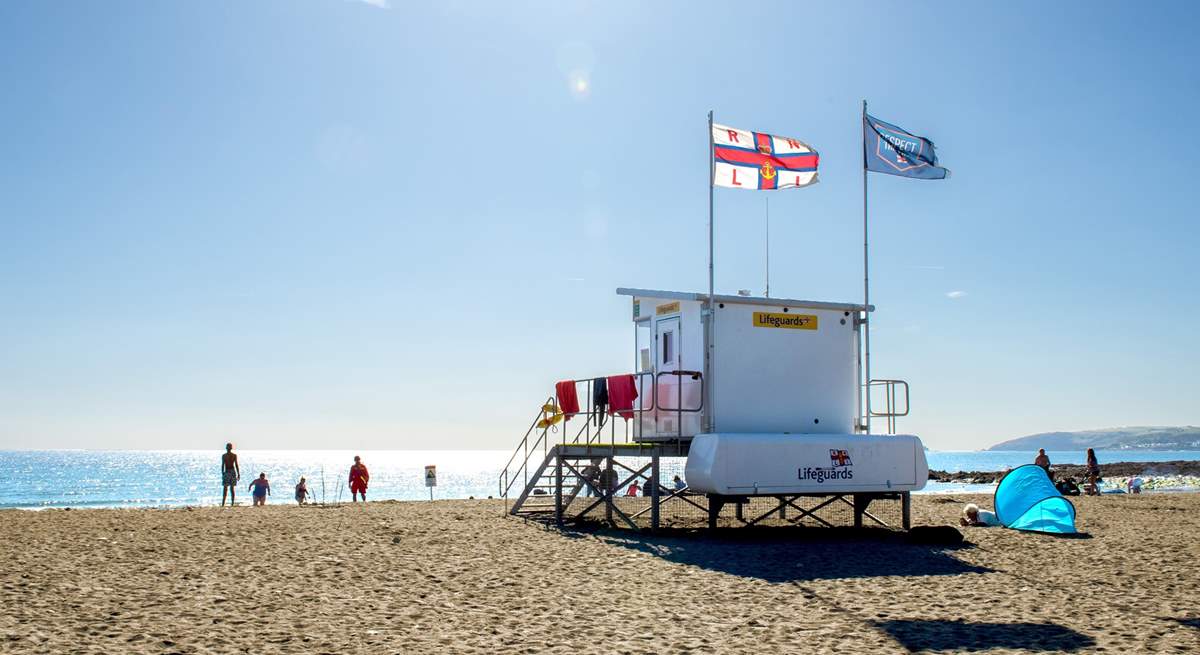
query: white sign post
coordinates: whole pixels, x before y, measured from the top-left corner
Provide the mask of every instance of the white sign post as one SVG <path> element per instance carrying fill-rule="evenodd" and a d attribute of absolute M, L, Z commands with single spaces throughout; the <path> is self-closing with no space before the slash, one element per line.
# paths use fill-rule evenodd
<path fill-rule="evenodd" d="M 431 502 L 433 499 L 433 488 L 437 485 L 436 472 L 436 465 L 427 465 L 425 468 L 425 484 L 429 489 Z"/>

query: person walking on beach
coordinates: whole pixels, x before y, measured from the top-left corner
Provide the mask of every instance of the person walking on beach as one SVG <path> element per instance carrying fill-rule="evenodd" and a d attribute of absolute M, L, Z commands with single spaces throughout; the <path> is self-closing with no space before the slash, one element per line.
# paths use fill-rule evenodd
<path fill-rule="evenodd" d="M 227 443 L 225 447 L 226 451 L 223 455 L 221 468 L 222 474 L 222 484 L 223 488 L 222 497 L 222 507 L 225 503 L 226 495 L 228 495 L 230 505 L 234 505 L 235 493 L 235 489 L 240 479 L 240 472 L 237 455 L 231 451 L 233 447 L 232 443 Z"/>
<path fill-rule="evenodd" d="M 305 477 L 301 477 L 295 488 L 295 498 L 299 505 L 304 505 L 307 499 L 308 493 Z"/>
<path fill-rule="evenodd" d="M 366 502 L 366 494 L 369 478 L 369 474 L 366 466 L 361 463 L 360 457 L 356 455 L 354 458 L 354 465 L 351 467 L 349 475 L 349 485 L 352 495 L 352 501 L 357 502 L 358 495 L 361 494 L 363 502 Z"/>
<path fill-rule="evenodd" d="M 270 486 L 266 476 L 265 472 L 261 472 L 259 477 L 250 483 L 249 488 L 252 491 L 253 505 L 258 506 L 265 506 L 266 499 L 270 492 Z"/>

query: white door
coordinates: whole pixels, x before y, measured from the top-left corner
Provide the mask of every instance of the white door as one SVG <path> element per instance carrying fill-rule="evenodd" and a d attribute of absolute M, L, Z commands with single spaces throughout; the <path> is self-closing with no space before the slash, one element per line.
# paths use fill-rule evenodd
<path fill-rule="evenodd" d="M 681 365 L 680 346 L 680 318 L 677 316 L 656 321 L 656 361 L 655 370 L 659 372 L 679 370 Z"/>
<path fill-rule="evenodd" d="M 677 408 L 680 404 L 680 377 L 671 375 L 657 375 L 666 372 L 681 370 L 681 321 L 679 316 L 658 319 L 655 324 L 655 364 L 657 396 L 656 419 L 656 433 L 663 436 L 669 436 L 678 434 L 682 417 L 677 411 L 665 411 L 665 408 Z"/>

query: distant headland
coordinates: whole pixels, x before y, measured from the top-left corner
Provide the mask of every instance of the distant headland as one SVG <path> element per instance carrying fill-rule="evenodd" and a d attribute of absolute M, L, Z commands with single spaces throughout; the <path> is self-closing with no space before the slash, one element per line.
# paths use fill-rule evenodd
<path fill-rule="evenodd" d="M 1051 432 L 1029 435 L 1001 442 L 987 449 L 991 451 L 1028 451 L 1042 448 L 1052 451 L 1079 450 L 1089 448 L 1108 450 L 1200 450 L 1200 427 L 1184 426 L 1180 427 L 1123 427 L 1065 432 Z"/>

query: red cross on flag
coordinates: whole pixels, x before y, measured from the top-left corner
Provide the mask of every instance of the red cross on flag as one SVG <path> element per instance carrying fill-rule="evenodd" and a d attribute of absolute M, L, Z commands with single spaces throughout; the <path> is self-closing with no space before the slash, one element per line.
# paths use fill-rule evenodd
<path fill-rule="evenodd" d="M 715 186 L 746 189 L 779 189 L 804 187 L 817 182 L 819 155 L 811 146 L 796 139 L 737 129 L 722 125 L 712 124 L 714 167 L 713 182 Z"/>

